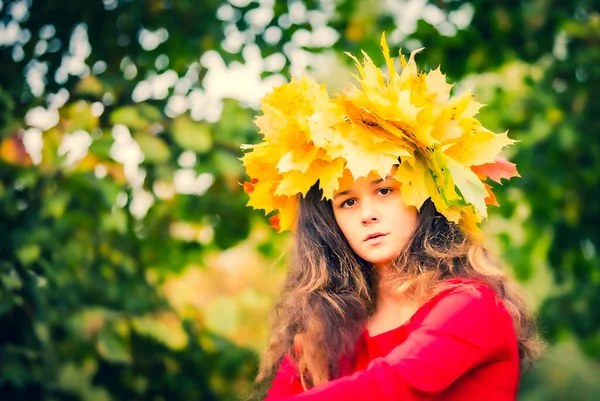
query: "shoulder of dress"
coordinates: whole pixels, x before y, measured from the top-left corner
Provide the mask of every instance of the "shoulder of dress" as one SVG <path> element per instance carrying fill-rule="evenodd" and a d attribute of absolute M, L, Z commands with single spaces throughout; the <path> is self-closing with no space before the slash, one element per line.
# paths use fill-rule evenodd
<path fill-rule="evenodd" d="M 502 300 L 488 284 L 475 279 L 456 278 L 445 281 L 438 289 L 438 290 L 427 303 L 428 305 L 427 309 L 430 311 L 441 303 L 447 308 L 458 310 L 465 308 L 474 310 L 478 310 L 485 313 L 486 317 L 490 318 L 494 315 L 503 315 L 508 318 L 508 313 Z"/>

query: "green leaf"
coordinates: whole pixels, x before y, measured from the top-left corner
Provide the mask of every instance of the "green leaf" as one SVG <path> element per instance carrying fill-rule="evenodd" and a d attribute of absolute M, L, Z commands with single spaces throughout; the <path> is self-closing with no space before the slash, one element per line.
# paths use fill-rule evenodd
<path fill-rule="evenodd" d="M 133 134 L 133 138 L 137 141 L 145 157 L 145 161 L 151 163 L 163 163 L 169 160 L 171 156 L 171 152 L 165 143 L 160 139 L 150 134 L 143 133 Z"/>
<path fill-rule="evenodd" d="M 70 198 L 69 194 L 65 192 L 55 192 L 52 196 L 45 198 L 42 206 L 41 213 L 42 217 L 48 217 L 59 218 L 63 215 L 65 211 Z"/>
<path fill-rule="evenodd" d="M 83 101 L 76 101 L 78 102 L 68 104 L 59 111 L 62 127 L 65 132 L 70 132 L 78 130 L 84 130 L 89 132 L 98 125 L 98 117 L 94 116 L 92 112 L 90 103 Z"/>
<path fill-rule="evenodd" d="M 5 291 L 0 294 L 0 317 L 6 313 L 11 310 L 16 303 L 18 297 Z"/>
<path fill-rule="evenodd" d="M 109 213 L 103 214 L 101 218 L 101 223 L 102 229 L 108 232 L 114 231 L 121 234 L 125 234 L 127 230 L 127 216 L 123 209 L 116 208 Z"/>
<path fill-rule="evenodd" d="M 133 106 L 125 106 L 117 109 L 112 112 L 110 118 L 111 124 L 122 124 L 128 127 L 132 130 L 143 131 L 148 129 L 154 123 L 159 122 L 162 116 L 161 112 L 155 107 L 148 104 L 140 104 Z"/>
<path fill-rule="evenodd" d="M 203 153 L 209 151 L 212 147 L 212 139 L 209 127 L 206 124 L 193 121 L 187 116 L 180 116 L 174 120 L 171 129 L 175 142 L 183 148 L 192 150 L 199 153 Z"/>
<path fill-rule="evenodd" d="M 8 274 L 0 274 L 0 280 L 4 286 L 6 290 L 11 291 L 22 289 L 21 288 L 23 284 L 19 276 L 15 270 L 11 270 Z"/>
<path fill-rule="evenodd" d="M 23 265 L 28 266 L 35 262 L 39 258 L 41 253 L 41 249 L 39 245 L 35 244 L 26 244 L 17 250 L 17 256 L 19 260 Z"/>
<path fill-rule="evenodd" d="M 102 159 L 106 159 L 106 160 L 110 159 L 110 150 L 114 142 L 113 138 L 108 130 L 105 130 L 100 138 L 94 140 L 90 146 L 89 145 L 88 151 L 92 154 Z"/>
<path fill-rule="evenodd" d="M 240 313 L 239 306 L 232 297 L 217 297 L 206 305 L 205 312 L 205 322 L 208 328 L 213 331 L 222 335 L 232 335 L 239 329 L 240 321 Z"/>
<path fill-rule="evenodd" d="M 143 316 L 134 318 L 132 322 L 133 324 L 132 328 L 140 334 L 154 339 L 172 349 L 177 350 L 185 348 L 188 343 L 187 335 L 180 320 L 174 314 L 163 314 L 156 316 Z"/>
<path fill-rule="evenodd" d="M 130 363 L 132 358 L 127 339 L 121 333 L 117 333 L 111 325 L 106 325 L 100 332 L 96 344 L 96 348 L 99 354 L 105 359 L 110 362 L 117 363 Z"/>

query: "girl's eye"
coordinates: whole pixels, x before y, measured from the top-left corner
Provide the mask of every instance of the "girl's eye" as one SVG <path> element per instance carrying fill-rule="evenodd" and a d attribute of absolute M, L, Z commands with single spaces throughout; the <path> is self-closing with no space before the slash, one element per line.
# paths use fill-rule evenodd
<path fill-rule="evenodd" d="M 351 198 L 346 200 L 345 200 L 341 205 L 342 208 L 349 207 L 353 206 L 355 202 L 355 199 Z"/>
<path fill-rule="evenodd" d="M 381 195 L 386 196 L 392 193 L 394 191 L 390 188 L 382 188 L 378 191 Z"/>

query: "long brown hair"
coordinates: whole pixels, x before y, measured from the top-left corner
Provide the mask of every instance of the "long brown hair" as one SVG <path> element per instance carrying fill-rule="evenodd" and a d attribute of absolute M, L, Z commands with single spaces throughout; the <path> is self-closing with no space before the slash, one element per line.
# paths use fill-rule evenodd
<path fill-rule="evenodd" d="M 351 355 L 369 316 L 375 311 L 377 295 L 375 268 L 354 253 L 337 224 L 329 201 L 323 199 L 316 184 L 300 202 L 293 249 L 289 265 L 289 271 L 283 285 L 280 297 L 272 313 L 268 346 L 261 359 L 257 383 L 270 382 L 284 357 L 289 354 L 295 359 L 303 386 L 309 388 L 340 376 L 340 358 Z M 417 227 L 411 239 L 393 262 L 391 274 L 385 278 L 385 285 L 394 290 L 408 301 L 422 303 L 444 289 L 444 280 L 456 277 L 472 278 L 489 285 L 503 302 L 512 317 L 518 342 L 521 362 L 524 367 L 537 357 L 541 349 L 532 318 L 527 312 L 515 283 L 490 257 L 489 252 L 476 240 L 468 236 L 455 224 L 450 222 L 436 210 L 432 202 L 427 200 L 419 211 Z"/>

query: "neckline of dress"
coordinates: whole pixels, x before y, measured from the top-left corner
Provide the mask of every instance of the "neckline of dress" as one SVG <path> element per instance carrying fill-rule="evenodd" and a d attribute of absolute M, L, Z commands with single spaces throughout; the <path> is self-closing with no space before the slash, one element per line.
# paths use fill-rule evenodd
<path fill-rule="evenodd" d="M 365 327 L 364 331 L 364 335 L 367 341 L 374 341 L 380 339 L 405 328 L 406 328 L 418 311 L 418 309 L 413 316 L 405 322 L 400 325 L 396 327 L 383 332 L 379 333 L 375 335 L 371 336 L 368 330 L 369 329 Z"/>
<path fill-rule="evenodd" d="M 400 325 L 396 327 L 372 336 L 370 334 L 366 326 L 364 330 L 364 335 L 365 339 L 369 342 L 377 340 L 381 338 L 386 337 L 391 334 L 406 329 L 409 325 L 415 318 L 419 314 L 427 307 L 437 298 L 446 291 L 442 291 L 442 292 L 432 297 L 428 300 L 416 310 L 410 318 Z M 452 278 L 446 280 L 449 282 L 460 283 L 477 282 L 475 280 L 457 277 Z"/>

